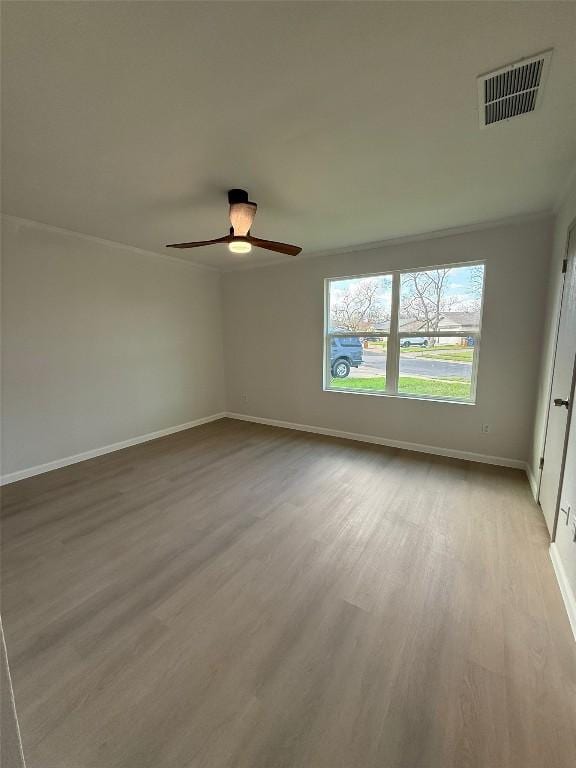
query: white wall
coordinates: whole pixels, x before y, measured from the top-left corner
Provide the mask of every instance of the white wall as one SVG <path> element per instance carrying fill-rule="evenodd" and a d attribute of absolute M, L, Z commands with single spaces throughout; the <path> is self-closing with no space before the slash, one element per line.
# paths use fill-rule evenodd
<path fill-rule="evenodd" d="M 38 225 L 3 217 L 3 287 L 2 472 L 7 474 L 215 414 L 225 409 L 220 288 L 220 275 L 180 261 Z"/>
<path fill-rule="evenodd" d="M 528 459 L 531 441 L 551 241 L 551 218 L 538 218 L 482 230 L 389 245 L 369 250 L 299 259 L 279 265 L 229 273 L 224 276 L 224 324 L 228 411 L 426 445 L 457 451 L 466 451 L 523 462 Z M 399 268 L 430 266 L 483 259 L 487 260 L 485 302 L 476 405 L 453 404 L 411 399 L 381 397 L 322 391 L 323 312 L 323 279 L 329 277 L 361 274 Z M 490 434 L 480 433 L 483 422 L 492 425 Z"/>
<path fill-rule="evenodd" d="M 543 454 L 548 401 L 552 375 L 557 326 L 560 307 L 563 279 L 561 267 L 566 254 L 568 231 L 571 224 L 576 218 L 576 176 L 556 214 L 554 226 L 553 249 L 547 283 L 547 292 L 542 353 L 540 362 L 536 412 L 530 458 L 530 467 L 534 477 L 538 477 L 539 471 L 538 467 L 539 459 Z"/>
<path fill-rule="evenodd" d="M 537 381 L 536 357 L 541 341 L 551 227 L 551 219 L 541 218 L 465 233 L 393 244 L 370 250 L 300 259 L 278 265 L 225 274 L 221 296 L 219 274 L 176 260 L 5 217 L 3 221 L 3 471 L 4 475 L 215 414 L 223 410 L 414 443 L 520 461 L 528 459 Z M 322 392 L 323 278 L 398 268 L 487 259 L 485 312 L 478 383 L 478 401 L 476 406 Z M 480 433 L 481 423 L 491 424 L 490 435 Z M 224 329 L 226 367 L 224 372 L 222 338 Z M 223 304 L 225 317 L 223 330 L 220 315 Z"/>

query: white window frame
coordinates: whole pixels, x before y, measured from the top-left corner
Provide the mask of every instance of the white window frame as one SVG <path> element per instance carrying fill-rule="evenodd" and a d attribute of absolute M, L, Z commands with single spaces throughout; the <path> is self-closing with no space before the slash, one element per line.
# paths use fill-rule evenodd
<path fill-rule="evenodd" d="M 416 267 L 397 270 L 348 276 L 337 276 L 324 279 L 324 322 L 323 345 L 323 391 L 333 393 L 421 400 L 469 405 L 476 405 L 477 386 L 486 278 L 486 263 L 483 259 L 475 261 Z M 484 272 L 479 318 L 479 326 L 477 331 L 438 331 L 428 335 L 423 331 L 415 332 L 402 332 L 398 330 L 401 274 L 431 271 L 431 270 L 474 266 L 483 266 Z M 469 337 L 474 338 L 474 350 L 472 367 L 470 396 L 466 398 L 443 397 L 399 392 L 398 387 L 400 360 L 400 343 L 402 338 L 421 337 L 427 335 L 442 338 Z M 381 331 L 365 332 L 331 333 L 329 313 L 330 307 L 330 283 L 369 277 L 392 277 L 392 294 L 390 327 L 389 334 Z M 386 389 L 382 391 L 361 390 L 342 387 L 335 388 L 330 386 L 331 377 L 330 356 L 331 338 L 358 337 L 366 338 L 387 338 Z"/>

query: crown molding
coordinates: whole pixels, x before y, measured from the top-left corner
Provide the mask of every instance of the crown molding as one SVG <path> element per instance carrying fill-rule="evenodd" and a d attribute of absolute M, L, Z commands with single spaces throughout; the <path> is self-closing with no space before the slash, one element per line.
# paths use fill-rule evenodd
<path fill-rule="evenodd" d="M 70 237 L 74 237 L 105 246 L 117 248 L 141 255 L 152 256 L 178 262 L 200 271 L 214 273 L 221 273 L 219 269 L 199 264 L 170 254 L 146 250 L 135 246 L 106 239 L 33 220 L 8 214 L 2 212 L 0 215 L 2 219 L 13 223 L 20 227 L 25 227 L 38 229 L 59 234 Z"/>
<path fill-rule="evenodd" d="M 219 268 L 200 264 L 169 254 L 146 250 L 135 246 L 106 239 L 33 220 L 4 213 L 0 213 L 3 220 L 10 221 L 18 225 L 31 227 L 75 237 L 103 245 L 124 249 L 137 254 L 159 257 L 186 264 L 190 267 L 204 272 L 224 274 L 274 267 L 307 259 L 356 253 L 409 243 L 448 237 L 517 224 L 549 217 L 554 215 L 570 190 L 572 181 L 576 175 L 576 167 L 566 184 L 563 194 L 553 209 L 544 210 L 488 221 L 406 235 L 392 235 L 377 241 L 355 244 L 316 251 L 305 251 L 295 257 L 288 257 L 261 264 L 250 264 Z"/>
<path fill-rule="evenodd" d="M 376 241 L 347 246 L 308 252 L 302 252 L 299 256 L 283 258 L 271 263 L 238 265 L 233 267 L 222 269 L 224 273 L 242 272 L 247 270 L 268 268 L 295 262 L 305 259 L 317 258 L 325 256 L 336 256 L 367 251 L 414 242 L 450 237 L 458 235 L 508 226 L 541 219 L 550 218 L 554 215 L 554 209 L 547 209 L 494 220 L 490 220 L 482 222 L 407 235 L 395 235 Z"/>

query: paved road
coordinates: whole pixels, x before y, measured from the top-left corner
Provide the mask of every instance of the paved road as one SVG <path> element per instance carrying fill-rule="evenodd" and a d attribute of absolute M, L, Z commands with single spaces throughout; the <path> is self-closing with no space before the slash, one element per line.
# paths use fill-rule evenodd
<path fill-rule="evenodd" d="M 411 357 L 401 354 L 401 374 L 412 375 L 434 378 L 471 378 L 472 363 L 457 362 L 416 357 Z M 367 378 L 379 375 L 384 375 L 386 370 L 386 355 L 379 353 L 375 353 L 364 349 L 363 354 L 364 363 L 357 369 L 353 369 L 350 375 L 356 378 Z"/>

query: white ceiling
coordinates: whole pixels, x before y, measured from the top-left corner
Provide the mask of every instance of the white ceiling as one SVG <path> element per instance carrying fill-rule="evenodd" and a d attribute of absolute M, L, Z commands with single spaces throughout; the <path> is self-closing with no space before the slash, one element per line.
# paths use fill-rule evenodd
<path fill-rule="evenodd" d="M 228 231 L 226 189 L 244 186 L 259 205 L 253 235 L 301 244 L 305 253 L 463 225 L 552 208 L 576 161 L 576 3 L 260 2 L 3 2 L 3 212 L 161 253 L 166 243 L 216 237 Z M 555 49 L 542 107 L 538 112 L 481 131 L 478 124 L 476 75 L 551 47 Z M 202 264 L 227 268 L 279 258 L 260 250 L 247 257 L 233 256 L 222 246 L 174 253 Z"/>

